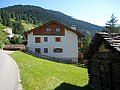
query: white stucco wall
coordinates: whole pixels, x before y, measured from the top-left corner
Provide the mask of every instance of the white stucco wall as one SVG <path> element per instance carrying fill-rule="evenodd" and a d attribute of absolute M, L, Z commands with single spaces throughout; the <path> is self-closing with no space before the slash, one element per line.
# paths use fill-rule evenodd
<path fill-rule="evenodd" d="M 28 46 L 30 50 L 34 51 L 36 47 L 37 48 L 41 48 L 41 54 L 44 55 L 52 56 L 60 58 L 70 58 L 74 61 L 78 62 L 78 36 L 74 33 L 70 31 L 66 30 L 65 31 L 65 36 L 52 36 L 48 35 L 48 36 L 47 35 L 43 36 L 44 35 L 39 36 L 37 35 L 33 35 L 33 33 L 28 34 L 28 42 L 27 46 Z M 55 48 L 63 48 L 63 52 L 61 53 L 54 53 L 53 50 Z M 35 43 L 35 37 L 41 37 L 41 43 Z M 61 37 L 61 42 L 55 42 L 55 37 Z M 47 37 L 48 37 L 48 42 L 44 42 L 44 37 Z M 48 48 L 48 53 L 44 53 L 44 48 Z"/>
<path fill-rule="evenodd" d="M 12 32 L 12 28 L 4 28 L 6 29 L 2 29 L 10 35 L 14 34 Z"/>

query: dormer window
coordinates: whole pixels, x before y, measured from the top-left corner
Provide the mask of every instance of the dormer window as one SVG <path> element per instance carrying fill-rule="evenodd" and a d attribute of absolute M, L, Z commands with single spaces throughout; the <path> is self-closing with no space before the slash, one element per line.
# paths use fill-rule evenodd
<path fill-rule="evenodd" d="M 46 32 L 51 32 L 51 28 L 46 28 Z"/>
<path fill-rule="evenodd" d="M 60 32 L 61 31 L 60 28 L 56 28 L 56 32 Z"/>

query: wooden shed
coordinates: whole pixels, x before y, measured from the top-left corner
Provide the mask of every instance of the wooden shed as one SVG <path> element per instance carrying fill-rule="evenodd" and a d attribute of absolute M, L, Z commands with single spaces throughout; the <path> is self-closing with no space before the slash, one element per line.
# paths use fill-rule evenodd
<path fill-rule="evenodd" d="M 88 67 L 89 81 L 89 85 L 96 90 L 120 90 L 120 34 L 116 33 L 107 33 L 99 32 L 101 33 L 97 33 L 94 37 L 90 46 L 88 54 Z"/>
<path fill-rule="evenodd" d="M 23 44 L 11 44 L 9 45 L 5 45 L 3 46 L 3 50 L 23 50 L 27 47 Z"/>

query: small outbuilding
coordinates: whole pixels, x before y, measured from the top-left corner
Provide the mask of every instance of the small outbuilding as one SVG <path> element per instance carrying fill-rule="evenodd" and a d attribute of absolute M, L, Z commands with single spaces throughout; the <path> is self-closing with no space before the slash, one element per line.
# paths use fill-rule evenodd
<path fill-rule="evenodd" d="M 11 44 L 9 45 L 5 45 L 3 46 L 3 50 L 25 50 L 26 46 L 23 44 Z"/>
<path fill-rule="evenodd" d="M 96 34 L 93 39 L 89 49 L 88 56 L 88 67 L 89 81 L 89 85 L 96 90 L 120 90 L 120 34 L 118 33 L 108 33 L 100 32 Z"/>

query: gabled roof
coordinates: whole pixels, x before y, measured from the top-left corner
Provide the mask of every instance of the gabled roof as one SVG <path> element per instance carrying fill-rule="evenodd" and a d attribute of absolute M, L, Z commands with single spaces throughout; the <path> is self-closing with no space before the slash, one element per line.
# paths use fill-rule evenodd
<path fill-rule="evenodd" d="M 84 37 L 85 36 L 81 33 L 75 30 L 70 28 L 71 27 L 68 27 L 65 25 L 56 21 L 51 21 L 38 27 L 30 30 L 24 33 L 25 37 L 28 33 L 29 34 L 34 31 L 38 29 L 42 28 L 50 24 L 56 23 L 54 24 L 62 25 L 64 27 L 68 30 L 74 33 L 80 37 Z"/>
<path fill-rule="evenodd" d="M 90 48 L 89 48 L 92 53 L 94 52 L 98 52 L 97 51 L 100 45 L 104 42 L 107 48 L 112 50 L 115 51 L 120 52 L 120 33 L 107 33 L 103 32 L 99 32 L 97 33 L 96 33 L 94 37 L 90 46 Z M 93 49 L 93 47 L 94 47 L 94 48 Z"/>
<path fill-rule="evenodd" d="M 98 52 L 100 45 L 102 45 L 104 42 L 105 48 L 106 48 L 112 51 L 113 52 L 120 52 L 120 33 L 111 33 L 99 32 L 95 34 L 94 38 L 93 38 L 91 43 L 89 47 L 88 54 L 87 53 L 88 57 L 87 58 L 88 60 L 94 56 L 92 55 L 98 53 Z"/>
<path fill-rule="evenodd" d="M 101 32 L 101 35 L 108 44 L 113 48 L 118 51 L 120 51 L 120 33 L 104 33 L 102 34 Z M 100 33 L 99 32 L 99 34 L 100 34 Z"/>

